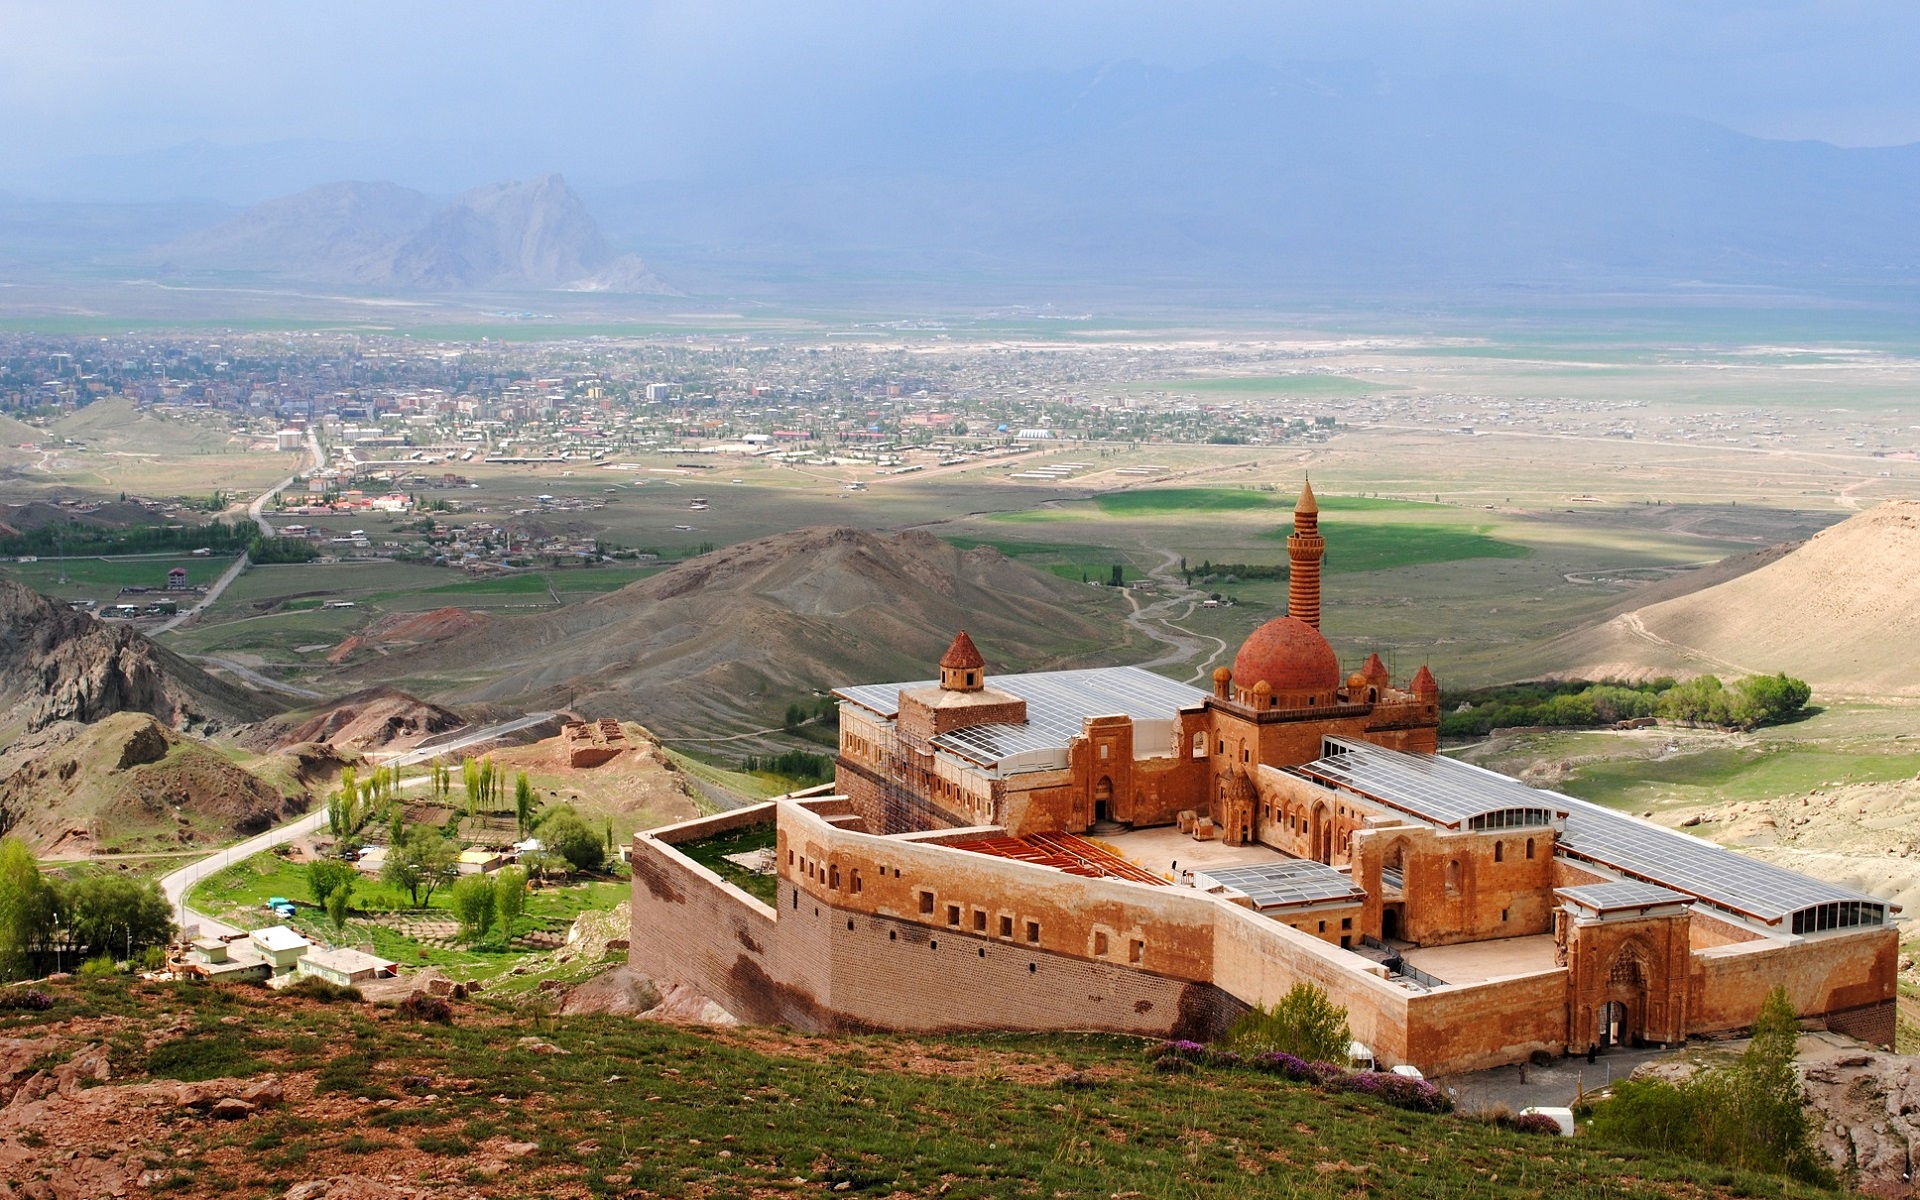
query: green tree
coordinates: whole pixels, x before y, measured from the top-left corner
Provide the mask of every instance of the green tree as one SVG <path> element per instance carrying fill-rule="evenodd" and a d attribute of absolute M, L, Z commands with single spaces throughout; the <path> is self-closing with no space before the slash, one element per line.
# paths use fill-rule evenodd
<path fill-rule="evenodd" d="M 1342 1063 L 1346 1060 L 1351 1040 L 1345 1007 L 1335 1004 L 1324 990 L 1309 982 L 1298 982 L 1272 1007 L 1256 1006 L 1236 1019 L 1228 1033 L 1228 1042 L 1241 1054 L 1276 1052 L 1291 1054 L 1305 1060 Z"/>
<path fill-rule="evenodd" d="M 540 802 L 527 773 L 521 772 L 516 775 L 515 786 L 515 801 L 516 827 L 520 838 L 525 837 L 540 806 Z"/>
<path fill-rule="evenodd" d="M 52 892 L 42 877 L 33 854 L 22 840 L 14 837 L 0 838 L 0 979 L 16 978 L 29 974 L 45 946 L 52 924 L 54 909 Z"/>
<path fill-rule="evenodd" d="M 330 920 L 336 931 L 343 930 L 354 889 L 354 880 L 340 882 L 327 896 L 324 906 Z"/>
<path fill-rule="evenodd" d="M 382 867 L 381 880 L 407 892 L 412 906 L 420 907 L 429 902 L 434 892 L 457 876 L 457 850 L 438 828 L 421 824 L 410 829 L 404 841 L 390 847 Z"/>
<path fill-rule="evenodd" d="M 1122 587 L 1124 584 L 1124 569 L 1122 564 L 1112 564 L 1110 574 L 1110 586 L 1115 587 Z"/>
<path fill-rule="evenodd" d="M 517 866 L 511 866 L 494 873 L 494 901 L 504 938 L 510 939 L 513 934 L 513 924 L 524 913 L 527 899 L 527 870 Z"/>
<path fill-rule="evenodd" d="M 494 923 L 497 900 L 494 880 L 481 873 L 462 877 L 453 884 L 450 894 L 452 908 L 460 923 L 463 936 L 472 941 L 484 937 Z"/>
<path fill-rule="evenodd" d="M 335 859 L 320 859 L 309 864 L 306 869 L 306 879 L 309 893 L 315 904 L 325 906 L 329 898 L 336 889 L 343 886 L 351 887 L 357 880 L 358 872 L 352 865 Z"/>
<path fill-rule="evenodd" d="M 598 834 L 587 826 L 570 806 L 561 806 L 550 813 L 537 827 L 536 832 L 545 846 L 564 859 L 575 871 L 595 870 L 604 863 L 605 850 Z"/>
<path fill-rule="evenodd" d="M 123 875 L 86 875 L 56 888 L 56 903 L 67 930 L 68 943 L 86 956 L 104 954 L 129 957 L 152 945 L 166 944 L 173 930 L 170 907 L 156 880 L 136 880 Z"/>

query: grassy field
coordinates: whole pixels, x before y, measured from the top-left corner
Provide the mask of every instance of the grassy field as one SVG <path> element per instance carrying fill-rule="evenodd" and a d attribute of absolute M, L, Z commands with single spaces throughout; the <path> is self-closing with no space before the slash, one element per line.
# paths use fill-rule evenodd
<path fill-rule="evenodd" d="M 59 599 L 94 599 L 103 606 L 119 602 L 119 590 L 124 586 L 144 586 L 160 590 L 167 584 L 169 569 L 180 567 L 187 570 L 189 584 L 209 585 L 232 564 L 230 558 L 159 554 L 100 557 L 44 558 L 32 563 L 0 562 L 0 576 Z M 198 600 L 189 593 L 177 596 L 183 608 Z M 128 597 L 128 602 L 150 602 L 159 596 Z M 63 572 L 68 582 L 59 582 Z"/>
<path fill-rule="evenodd" d="M 136 1141 L 169 1193 L 185 1197 L 278 1196 L 299 1180 L 348 1173 L 487 1194 L 654 1197 L 811 1195 L 1041 1197 L 1050 1200 L 1419 1197 L 1441 1200 L 1604 1200 L 1723 1195 L 1816 1196 L 1804 1186 L 1635 1151 L 1510 1133 L 1461 1117 L 1419 1115 L 1242 1070 L 1165 1075 L 1149 1069 L 1146 1043 L 1098 1035 L 959 1038 L 815 1037 L 775 1029 L 709 1033 L 620 1017 L 553 1017 L 483 1001 L 458 1004 L 450 1025 L 423 1024 L 351 1003 L 322 1004 L 254 989 L 110 981 L 55 985 L 51 1011 L 0 1016 L 0 1033 L 29 1038 L 65 1021 L 72 1037 L 108 1037 L 114 1084 L 280 1073 L 289 1099 L 284 1108 L 241 1122 L 165 1121 L 140 1109 L 111 1134 L 77 1129 L 73 1136 Z M 525 1154 L 502 1154 L 506 1141 L 532 1143 Z M 185 1025 L 159 1030 L 184 1011 Z"/>
<path fill-rule="evenodd" d="M 365 875 L 356 887 L 344 941 L 371 943 L 375 952 L 404 963 L 423 963 L 457 971 L 465 978 L 488 978 L 519 964 L 519 952 L 500 943 L 497 928 L 490 942 L 475 946 L 426 945 L 381 923 L 388 913 L 453 919 L 449 888 L 437 889 L 423 909 L 413 909 L 406 893 Z M 272 897 L 285 897 L 298 906 L 294 927 L 328 939 L 340 937 L 309 894 L 305 867 L 267 852 L 242 860 L 201 881 L 191 891 L 187 902 L 198 911 L 244 929 L 281 923 L 264 905 Z M 615 877 L 551 886 L 530 889 L 525 915 L 515 924 L 515 933 L 534 928 L 562 930 L 583 912 L 612 908 L 627 897 L 628 883 Z"/>
<path fill-rule="evenodd" d="M 1801 793 L 1833 784 L 1885 782 L 1912 778 L 1920 761 L 1920 751 L 1893 753 L 1852 753 L 1779 743 L 1740 747 L 1717 747 L 1651 761 L 1636 759 L 1598 763 L 1580 768 L 1563 783 L 1562 789 L 1581 798 L 1616 807 L 1639 810 L 1766 798 Z"/>

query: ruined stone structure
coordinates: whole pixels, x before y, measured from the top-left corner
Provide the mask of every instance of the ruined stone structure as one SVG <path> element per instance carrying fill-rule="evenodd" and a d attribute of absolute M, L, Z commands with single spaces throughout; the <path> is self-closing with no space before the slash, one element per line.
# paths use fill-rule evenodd
<path fill-rule="evenodd" d="M 562 737 L 569 767 L 578 769 L 598 766 L 612 760 L 632 746 L 618 721 L 610 718 L 603 718 L 595 722 L 567 721 L 562 728 Z"/>
<path fill-rule="evenodd" d="M 1319 629 L 1321 537 L 1311 489 L 1303 491 L 1290 541 L 1290 612 L 1256 629 L 1205 692 L 1133 667 L 996 676 L 964 631 L 941 660 L 938 680 L 840 688 L 841 750 L 832 788 L 635 837 L 632 961 L 637 969 L 699 988 L 743 1018 L 825 1029 L 1097 1028 L 1184 1037 L 1215 1034 L 1248 1005 L 1273 1003 L 1301 980 L 1326 988 L 1379 1058 L 1439 1073 L 1629 1043 L 1664 1043 L 1749 1025 L 1769 987 L 1783 985 L 1806 1020 L 1890 1045 L 1897 945 L 1886 902 L 1790 872 L 1625 815 L 1436 755 L 1439 686 L 1425 666 L 1399 686 L 1376 654 L 1347 674 Z M 674 847 L 762 826 L 775 852 L 776 905 L 752 898 Z"/>

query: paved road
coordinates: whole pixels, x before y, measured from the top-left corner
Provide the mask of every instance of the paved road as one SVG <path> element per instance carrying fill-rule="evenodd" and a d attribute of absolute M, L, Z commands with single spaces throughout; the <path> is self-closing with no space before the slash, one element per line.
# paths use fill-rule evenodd
<path fill-rule="evenodd" d="M 262 536 L 267 538 L 276 537 L 276 531 L 263 514 L 264 507 L 272 498 L 292 484 L 299 475 L 290 476 L 256 498 L 249 507 L 248 515 L 256 524 Z M 315 431 L 310 427 L 307 432 L 307 452 L 309 460 L 304 470 L 310 473 L 324 465 L 324 456 L 318 443 Z"/>
<path fill-rule="evenodd" d="M 162 889 L 182 926 L 198 924 L 201 936 L 219 936 L 244 932 L 184 906 L 185 896 L 196 883 L 235 862 L 324 828 L 327 823 L 327 809 L 323 803 L 316 810 L 288 823 L 224 849 L 166 875 L 161 880 Z M 412 751 L 396 756 L 383 765 L 396 766 L 412 765 L 484 741 L 491 740 L 551 719 L 555 713 L 534 713 L 507 722 L 481 727 L 439 746 L 422 751 Z M 403 785 L 425 783 L 424 777 L 403 781 Z"/>
<path fill-rule="evenodd" d="M 161 887 L 182 926 L 199 924 L 201 936 L 218 936 L 243 932 L 185 907 L 183 898 L 195 883 L 237 861 L 323 828 L 328 820 L 326 805 L 319 805 L 315 811 L 286 824 L 236 844 L 210 856 L 176 870 L 162 878 Z"/>
<path fill-rule="evenodd" d="M 323 693 L 289 684 L 264 675 L 232 660 L 215 656 L 187 656 L 197 661 L 215 665 L 237 677 L 261 687 L 303 698 L 314 699 L 325 698 Z"/>

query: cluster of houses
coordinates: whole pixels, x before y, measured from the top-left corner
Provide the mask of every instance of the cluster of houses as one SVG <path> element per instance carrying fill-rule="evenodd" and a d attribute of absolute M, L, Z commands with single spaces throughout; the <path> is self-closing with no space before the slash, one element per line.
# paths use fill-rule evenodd
<path fill-rule="evenodd" d="M 344 987 L 398 975 L 398 963 L 352 948 L 316 949 L 311 941 L 285 925 L 276 925 L 241 934 L 198 938 L 169 961 L 168 969 L 177 976 L 191 976 L 215 982 L 262 982 L 281 987 L 310 975 Z"/>

